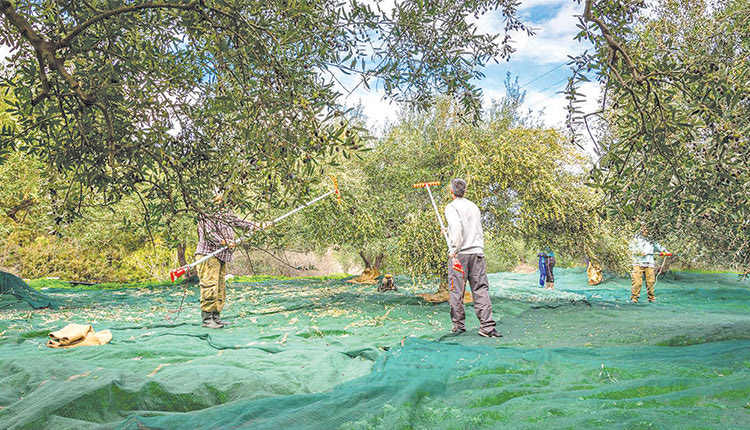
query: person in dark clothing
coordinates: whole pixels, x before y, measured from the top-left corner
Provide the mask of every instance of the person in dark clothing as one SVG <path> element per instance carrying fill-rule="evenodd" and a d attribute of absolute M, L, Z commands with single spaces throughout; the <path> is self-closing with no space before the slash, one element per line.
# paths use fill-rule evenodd
<path fill-rule="evenodd" d="M 548 246 L 544 251 L 538 254 L 539 259 L 540 279 L 540 285 L 545 287 L 545 289 L 554 289 L 554 272 L 553 272 L 556 261 L 553 251 Z"/>

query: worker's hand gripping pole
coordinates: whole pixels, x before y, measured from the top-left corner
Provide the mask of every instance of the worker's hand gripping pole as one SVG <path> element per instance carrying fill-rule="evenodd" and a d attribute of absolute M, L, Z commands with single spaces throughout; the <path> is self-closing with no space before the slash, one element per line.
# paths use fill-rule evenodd
<path fill-rule="evenodd" d="M 174 269 L 170 270 L 170 277 L 172 282 L 181 277 L 192 267 L 188 264 L 187 266 L 183 266 L 176 269 Z"/>
<path fill-rule="evenodd" d="M 266 223 L 259 225 L 254 229 L 252 230 L 253 232 L 262 230 L 277 223 L 299 211 L 319 201 L 332 194 L 336 195 L 337 202 L 341 203 L 341 196 L 336 177 L 331 175 L 334 187 L 334 189 L 321 195 L 290 211 L 273 220 L 271 223 Z M 229 245 L 227 245 L 189 264 L 170 271 L 170 277 L 172 282 L 184 275 L 190 269 L 229 248 Z M 249 238 L 249 235 L 246 235 L 235 241 L 234 246 Z"/>
<path fill-rule="evenodd" d="M 413 184 L 413 188 L 426 188 L 429 196 L 441 229 L 443 236 L 450 251 L 451 243 L 448 231 L 444 225 L 435 201 L 431 192 L 430 186 L 439 186 L 441 182 L 437 181 L 428 182 L 420 183 Z M 457 258 L 453 258 L 452 265 L 453 263 L 453 269 L 463 274 L 464 270 L 462 266 Z"/>

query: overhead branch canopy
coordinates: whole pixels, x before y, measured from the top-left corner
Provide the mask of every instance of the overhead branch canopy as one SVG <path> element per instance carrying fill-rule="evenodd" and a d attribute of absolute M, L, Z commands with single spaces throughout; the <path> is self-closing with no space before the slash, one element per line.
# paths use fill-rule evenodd
<path fill-rule="evenodd" d="M 2 83 L 15 93 L 11 110 L 16 126 L 3 128 L 0 153 L 12 149 L 33 152 L 47 161 L 49 171 L 64 178 L 71 186 L 55 206 L 74 210 L 87 195 L 97 195 L 105 205 L 117 200 L 125 193 L 138 192 L 162 211 L 200 210 L 215 187 L 230 187 L 235 200 L 244 204 L 248 212 L 256 210 L 255 201 L 274 206 L 287 205 L 306 192 L 323 164 L 336 152 L 358 150 L 361 131 L 347 125 L 340 100 L 342 88 L 380 84 L 391 99 L 425 107 L 434 91 L 452 93 L 478 118 L 481 92 L 471 83 L 488 61 L 510 56 L 509 35 L 514 31 L 530 31 L 516 18 L 515 1 L 401 1 L 391 11 L 353 0 L 336 5 L 326 1 L 257 1 L 253 0 L 137 1 L 0 0 L 1 42 L 12 47 L 12 55 Z M 471 16 L 498 12 L 505 20 L 504 35 L 479 34 Z"/>

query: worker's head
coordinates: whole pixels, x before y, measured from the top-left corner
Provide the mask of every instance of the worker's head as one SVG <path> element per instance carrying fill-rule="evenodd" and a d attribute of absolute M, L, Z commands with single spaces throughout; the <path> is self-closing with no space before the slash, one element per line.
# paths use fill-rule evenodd
<path fill-rule="evenodd" d="M 451 180 L 450 186 L 451 192 L 454 198 L 459 198 L 464 197 L 467 186 L 467 184 L 465 180 L 458 178 Z"/>

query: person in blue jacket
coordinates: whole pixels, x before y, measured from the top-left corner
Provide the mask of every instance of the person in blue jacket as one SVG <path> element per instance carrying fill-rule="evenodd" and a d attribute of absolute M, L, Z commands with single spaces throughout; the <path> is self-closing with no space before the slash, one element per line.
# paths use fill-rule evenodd
<path fill-rule="evenodd" d="M 540 281 L 540 285 L 548 289 L 554 289 L 554 272 L 553 272 L 556 261 L 553 251 L 548 247 L 543 251 L 538 254 L 539 259 Z"/>

